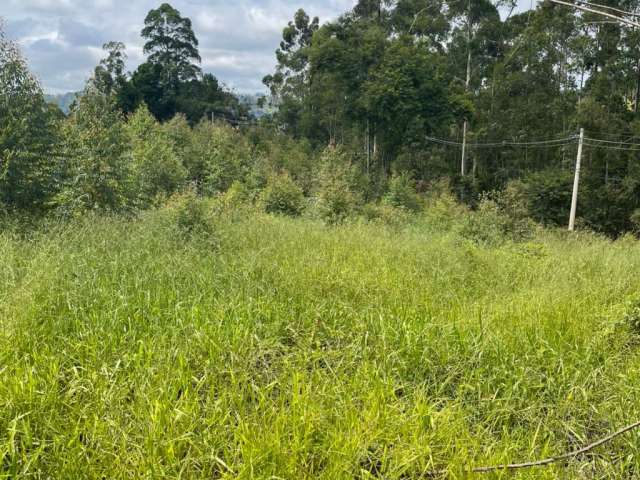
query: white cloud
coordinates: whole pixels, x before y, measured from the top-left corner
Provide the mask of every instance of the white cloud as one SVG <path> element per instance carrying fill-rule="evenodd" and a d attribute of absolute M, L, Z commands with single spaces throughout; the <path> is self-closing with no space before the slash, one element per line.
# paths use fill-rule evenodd
<path fill-rule="evenodd" d="M 145 59 L 142 51 L 143 41 L 140 36 L 145 16 L 149 10 L 158 6 L 161 0 L 1 0 L 0 15 L 6 18 L 10 35 L 19 41 L 32 68 L 48 91 L 80 90 L 102 56 L 101 45 L 110 39 L 126 43 L 129 59 L 128 69 L 133 70 Z M 204 70 L 217 76 L 220 81 L 240 91 L 254 91 L 261 88 L 261 78 L 272 69 L 275 62 L 274 52 L 279 43 L 282 30 L 298 8 L 304 7 L 311 16 L 320 16 L 321 20 L 329 20 L 350 9 L 356 0 L 308 0 L 304 3 L 300 0 L 172 0 L 172 5 L 193 20 L 195 32 L 199 39 Z"/>

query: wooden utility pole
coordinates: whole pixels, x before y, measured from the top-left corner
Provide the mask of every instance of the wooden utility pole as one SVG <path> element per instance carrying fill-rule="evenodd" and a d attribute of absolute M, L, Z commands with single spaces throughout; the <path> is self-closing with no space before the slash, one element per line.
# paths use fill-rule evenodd
<path fill-rule="evenodd" d="M 584 138 L 584 128 L 580 128 L 580 132 L 578 148 L 575 171 L 572 199 L 569 224 L 569 231 L 574 231 L 575 227 L 575 221 L 577 210 L 578 193 L 580 176 L 581 162 Z"/>

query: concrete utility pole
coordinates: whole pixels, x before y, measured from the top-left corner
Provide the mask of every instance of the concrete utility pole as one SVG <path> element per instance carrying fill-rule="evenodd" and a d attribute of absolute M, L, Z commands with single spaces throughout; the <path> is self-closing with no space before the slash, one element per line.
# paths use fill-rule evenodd
<path fill-rule="evenodd" d="M 467 60 L 466 71 L 465 92 L 469 92 L 471 77 L 471 64 L 472 60 L 471 51 L 471 0 L 468 1 L 467 23 Z M 462 155 L 461 162 L 461 175 L 464 176 L 466 172 L 467 141 L 468 123 L 468 119 L 465 117 L 463 125 Z"/>
<path fill-rule="evenodd" d="M 569 224 L 569 231 L 574 231 L 575 227 L 575 221 L 577 210 L 577 206 L 579 185 L 581 165 L 581 160 L 583 147 L 584 137 L 584 128 L 580 128 L 580 132 L 577 157 L 576 162 L 574 182 L 571 208 Z"/>

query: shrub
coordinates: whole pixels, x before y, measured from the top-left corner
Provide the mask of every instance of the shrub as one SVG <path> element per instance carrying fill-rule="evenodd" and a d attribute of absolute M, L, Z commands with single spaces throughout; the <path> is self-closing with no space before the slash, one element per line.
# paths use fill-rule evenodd
<path fill-rule="evenodd" d="M 236 181 L 231 186 L 225 193 L 217 196 L 214 202 L 214 207 L 217 215 L 223 216 L 232 221 L 240 220 L 250 214 L 255 212 L 254 197 L 254 193 L 243 183 Z"/>
<path fill-rule="evenodd" d="M 548 225 L 565 225 L 571 202 L 571 197 L 573 177 L 573 173 L 564 169 L 552 168 L 533 173 L 527 176 L 521 186 L 526 199 L 528 214 L 536 221 Z"/>
<path fill-rule="evenodd" d="M 361 212 L 365 220 L 373 223 L 377 223 L 396 228 L 406 225 L 411 220 L 411 215 L 403 208 L 399 208 L 386 204 L 376 204 L 371 203 L 364 205 Z"/>
<path fill-rule="evenodd" d="M 118 212 L 130 207 L 134 193 L 131 180 L 131 169 L 127 151 L 127 137 L 123 119 L 111 100 L 88 87 L 80 98 L 68 120 L 63 124 L 63 139 L 66 158 L 61 170 L 61 187 L 53 201 L 59 214 L 66 216 L 74 215 L 85 210 L 96 210 L 112 212 Z"/>
<path fill-rule="evenodd" d="M 481 245 L 492 246 L 500 244 L 505 240 L 504 229 L 504 219 L 496 202 L 486 197 L 480 201 L 476 211 L 470 212 L 463 221 L 460 232 L 463 237 Z"/>
<path fill-rule="evenodd" d="M 226 125 L 213 124 L 208 121 L 204 120 L 193 130 L 193 143 L 185 154 L 185 165 L 188 171 L 189 180 L 197 185 L 201 193 L 214 194 L 226 191 L 235 180 L 244 181 L 250 170 L 252 154 L 251 149 L 245 137 L 241 133 Z"/>
<path fill-rule="evenodd" d="M 529 217 L 529 212 L 527 198 L 526 189 L 523 183 L 519 181 L 512 181 L 501 191 L 493 195 L 503 219 L 502 227 L 505 234 L 513 240 L 518 241 L 530 239 L 532 236 L 536 226 L 535 222 Z"/>
<path fill-rule="evenodd" d="M 279 175 L 275 175 L 270 178 L 265 188 L 260 195 L 260 201 L 265 211 L 269 213 L 281 214 L 293 216 L 298 216 L 304 211 L 304 195 L 302 190 L 292 179 L 289 174 L 285 173 Z"/>
<path fill-rule="evenodd" d="M 526 202 L 524 192 L 520 185 L 514 182 L 510 184 L 502 191 L 482 195 L 476 211 L 472 212 L 466 217 L 461 230 L 463 236 L 480 244 L 495 245 L 507 240 L 518 242 L 530 239 L 533 235 L 536 225 L 527 215 Z"/>
<path fill-rule="evenodd" d="M 57 170 L 53 153 L 59 140 L 58 133 L 57 116 L 54 109 L 46 105 L 41 87 L 36 79 L 30 72 L 17 44 L 7 39 L 4 33 L 4 24 L 0 17 L 0 201 L 13 209 L 36 211 L 42 209 L 51 199 L 56 190 L 55 174 Z"/>
<path fill-rule="evenodd" d="M 321 160 L 316 192 L 317 208 L 321 218 L 328 224 L 334 224 L 342 222 L 352 213 L 359 202 L 358 196 L 354 193 L 353 184 L 355 177 L 355 171 L 346 155 L 338 147 L 330 146 L 323 153 Z"/>
<path fill-rule="evenodd" d="M 173 119 L 161 125 L 163 133 L 172 143 L 174 151 L 182 165 L 185 166 L 189 161 L 189 155 L 190 151 L 193 147 L 194 138 L 193 137 L 193 131 L 186 118 L 183 114 L 177 114 Z"/>
<path fill-rule="evenodd" d="M 138 196 L 143 204 L 150 204 L 155 197 L 166 197 L 177 191 L 183 186 L 186 179 L 186 172 L 175 151 L 173 142 L 150 113 L 144 104 L 130 118 L 127 125 L 127 130 L 131 141 L 133 165 L 136 185 Z"/>
<path fill-rule="evenodd" d="M 424 216 L 428 224 L 438 229 L 447 230 L 452 228 L 460 219 L 464 218 L 467 213 L 467 208 L 459 202 L 451 191 L 451 187 L 448 181 L 442 179 L 429 187 Z"/>
<path fill-rule="evenodd" d="M 212 219 L 208 212 L 205 202 L 197 194 L 195 188 L 190 188 L 183 192 L 174 194 L 167 203 L 166 207 L 170 213 L 174 223 L 181 236 L 191 237 L 195 235 L 205 235 L 211 237 L 214 233 L 214 228 Z"/>
<path fill-rule="evenodd" d="M 420 197 L 417 195 L 414 184 L 409 174 L 405 172 L 398 174 L 394 174 L 389 183 L 389 188 L 387 194 L 383 197 L 383 202 L 388 205 L 398 208 L 403 208 L 410 212 L 418 212 L 422 207 L 422 203 Z"/>

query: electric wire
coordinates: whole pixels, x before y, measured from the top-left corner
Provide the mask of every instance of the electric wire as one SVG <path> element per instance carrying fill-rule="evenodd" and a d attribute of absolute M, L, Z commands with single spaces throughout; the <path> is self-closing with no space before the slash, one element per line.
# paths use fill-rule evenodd
<path fill-rule="evenodd" d="M 577 143 L 579 137 L 576 134 L 568 137 L 545 140 L 520 141 L 508 140 L 497 142 L 467 142 L 467 147 L 472 148 L 489 148 L 512 147 L 541 148 L 548 148 L 563 147 Z M 612 140 L 600 138 L 589 137 L 585 137 L 583 141 L 583 145 L 595 148 L 622 151 L 640 151 L 640 143 L 623 140 Z M 462 142 L 427 136 L 424 138 L 429 142 L 436 144 L 461 148 L 463 144 Z M 626 139 L 633 139 L 633 137 L 625 136 Z M 601 135 L 607 135 L 603 133 Z"/>
<path fill-rule="evenodd" d="M 620 145 L 627 145 L 636 146 L 640 147 L 640 143 L 636 142 L 619 141 L 611 140 L 598 139 L 586 137 L 583 139 L 586 141 L 594 142 L 611 144 Z"/>
<path fill-rule="evenodd" d="M 583 0 L 577 0 L 576 3 L 593 7 L 606 9 L 629 16 L 638 17 L 640 16 L 640 14 L 619 9 L 614 7 L 598 4 Z"/>
<path fill-rule="evenodd" d="M 519 141 L 507 140 L 499 142 L 490 142 L 486 143 L 472 142 L 468 142 L 466 146 L 473 148 L 484 148 L 507 147 L 554 147 L 567 145 L 575 142 L 576 137 L 572 136 L 558 139 L 530 141 Z M 426 140 L 431 142 L 444 145 L 462 147 L 463 144 L 460 142 L 432 137 L 426 136 Z"/>

